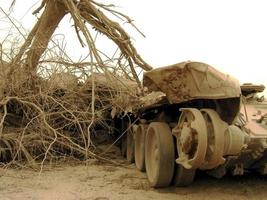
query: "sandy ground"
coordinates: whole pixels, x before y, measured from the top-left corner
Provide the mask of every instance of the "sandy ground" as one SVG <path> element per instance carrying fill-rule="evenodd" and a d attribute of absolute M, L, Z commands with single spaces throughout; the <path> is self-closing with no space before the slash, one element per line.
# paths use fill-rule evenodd
<path fill-rule="evenodd" d="M 159 199 L 178 200 L 224 199 L 238 200 L 245 199 L 267 199 L 267 191 L 266 178 L 255 175 L 251 175 L 242 177 L 227 177 L 221 180 L 217 180 L 207 176 L 198 176 L 194 184 L 186 188 L 176 188 L 172 187 L 165 189 L 153 189 L 149 187 L 145 174 L 137 171 L 133 164 L 127 168 L 120 167 L 104 164 L 100 164 L 93 163 L 88 166 L 82 165 L 78 165 L 71 166 L 67 164 L 62 165 L 51 170 L 45 170 L 41 175 L 37 172 L 28 169 L 18 170 L 16 169 L 0 170 L 0 177 L 1 181 L 0 188 L 0 200 L 15 200 L 19 199 L 48 200 L 74 200 L 78 199 L 83 200 L 122 200 L 127 199 L 131 200 L 138 199 L 150 199 L 157 200 Z"/>

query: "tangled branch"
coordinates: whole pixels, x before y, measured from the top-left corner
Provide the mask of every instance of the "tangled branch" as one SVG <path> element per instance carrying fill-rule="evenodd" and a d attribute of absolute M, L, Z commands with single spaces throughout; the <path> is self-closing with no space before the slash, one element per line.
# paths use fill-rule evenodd
<path fill-rule="evenodd" d="M 72 156 L 82 159 L 96 158 L 112 162 L 108 159 L 99 156 L 98 145 L 110 139 L 114 140 L 114 132 L 116 128 L 112 117 L 126 115 L 137 101 L 142 92 L 142 88 L 136 69 L 151 70 L 150 66 L 143 60 L 134 47 L 129 36 L 117 22 L 111 20 L 105 15 L 104 11 L 115 15 L 131 24 L 141 33 L 133 24 L 129 17 L 112 9 L 108 6 L 89 0 L 43 0 L 41 5 L 32 13 L 37 14 L 44 9 L 41 15 L 15 56 L 11 57 L 9 61 L 5 61 L 2 55 L 5 51 L 1 45 L 0 74 L 2 78 L 0 82 L 0 160 L 12 163 L 26 159 L 31 165 L 36 166 L 36 160 L 43 160 L 40 164 L 41 168 L 46 160 L 51 160 L 66 156 Z M 51 38 L 58 25 L 67 13 L 71 15 L 80 44 L 88 46 L 88 59 L 83 62 L 74 62 L 69 59 L 64 49 L 59 47 Z M 118 46 L 120 53 L 118 57 L 114 56 L 105 60 L 102 53 L 97 49 L 89 24 L 97 31 L 105 35 Z M 51 49 L 47 49 L 48 44 L 54 45 Z"/>

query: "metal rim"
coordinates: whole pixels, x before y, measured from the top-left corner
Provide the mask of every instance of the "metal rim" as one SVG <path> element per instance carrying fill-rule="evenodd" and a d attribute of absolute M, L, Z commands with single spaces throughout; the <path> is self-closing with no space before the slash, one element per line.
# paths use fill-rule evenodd
<path fill-rule="evenodd" d="M 202 109 L 201 111 L 204 118 L 207 126 L 208 136 L 208 144 L 205 162 L 201 168 L 202 169 L 210 169 L 215 168 L 224 163 L 225 159 L 223 158 L 224 148 L 224 133 L 227 128 L 228 124 L 221 120 L 221 119 L 217 112 L 211 109 Z"/>
<path fill-rule="evenodd" d="M 127 139 L 126 144 L 127 142 L 126 147 L 127 145 L 126 154 L 126 158 L 128 162 L 133 163 L 134 161 L 134 129 L 132 124 L 131 127 L 130 126 L 127 132 Z"/>
<path fill-rule="evenodd" d="M 149 126 L 146 134 L 145 145 L 145 163 L 147 175 L 149 182 L 152 187 L 164 187 L 168 186 L 171 182 L 173 176 L 174 168 L 174 158 L 175 160 L 173 140 L 170 128 L 169 128 L 168 124 L 160 122 L 152 122 Z"/>
<path fill-rule="evenodd" d="M 200 167 L 204 163 L 207 147 L 207 129 L 205 121 L 201 113 L 198 109 L 192 108 L 181 108 L 180 111 L 182 111 L 177 126 L 172 130 L 173 134 L 176 138 L 177 149 L 179 157 L 176 160 L 177 163 L 180 164 L 187 169 L 195 169 Z"/>
<path fill-rule="evenodd" d="M 135 135 L 135 162 L 137 169 L 138 169 L 143 172 L 145 171 L 145 140 L 147 125 L 139 124 L 141 125 L 138 125 Z"/>

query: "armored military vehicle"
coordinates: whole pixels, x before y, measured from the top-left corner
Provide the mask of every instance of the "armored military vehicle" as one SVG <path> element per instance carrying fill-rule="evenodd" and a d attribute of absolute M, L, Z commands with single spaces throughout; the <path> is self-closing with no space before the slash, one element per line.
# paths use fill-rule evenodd
<path fill-rule="evenodd" d="M 196 62 L 184 62 L 175 65 L 154 69 L 144 74 L 143 83 L 145 94 L 140 100 L 140 104 L 133 114 L 132 122 L 128 127 L 126 144 L 126 156 L 129 161 L 135 161 L 136 167 L 141 171 L 146 172 L 149 183 L 153 187 L 166 187 L 172 184 L 179 186 L 187 186 L 193 182 L 196 170 L 202 170 L 215 177 L 220 178 L 229 172 L 235 175 L 241 175 L 248 170 L 258 171 L 262 174 L 266 174 L 267 153 L 265 154 L 267 147 L 267 126 L 266 122 L 267 104 L 263 101 L 249 102 L 248 95 L 259 91 L 259 87 L 245 86 L 241 87 L 238 81 L 232 77 L 222 73 L 207 64 Z"/>

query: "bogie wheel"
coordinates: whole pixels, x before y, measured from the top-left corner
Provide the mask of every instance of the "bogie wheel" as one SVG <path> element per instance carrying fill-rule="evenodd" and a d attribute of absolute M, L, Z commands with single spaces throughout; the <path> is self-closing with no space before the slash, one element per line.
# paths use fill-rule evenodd
<path fill-rule="evenodd" d="M 121 141 L 121 154 L 125 159 L 126 157 L 126 153 L 127 155 L 126 151 L 127 153 L 127 135 L 123 135 Z"/>
<path fill-rule="evenodd" d="M 181 108 L 180 111 L 182 111 L 180 116 L 179 121 L 176 127 L 172 129 L 172 133 L 176 138 L 176 144 L 178 152 L 178 159 L 176 159 L 176 163 L 181 165 L 187 169 L 196 169 L 202 166 L 205 161 L 205 159 L 207 148 L 207 127 L 204 118 L 202 114 L 198 109 L 192 108 Z"/>
<path fill-rule="evenodd" d="M 145 171 L 145 138 L 147 129 L 147 125 L 141 124 L 137 127 L 135 135 L 135 162 L 137 169 L 138 169 L 143 172 Z"/>
<path fill-rule="evenodd" d="M 125 158 L 126 158 L 127 150 L 127 132 L 125 134 L 126 129 L 127 130 L 128 124 L 125 120 L 121 120 L 120 122 L 119 129 L 120 130 L 122 135 L 119 137 L 121 137 L 121 141 L 119 142 L 121 142 L 120 146 L 121 150 L 121 155 Z"/>
<path fill-rule="evenodd" d="M 187 169 L 182 166 L 183 165 L 177 164 L 176 165 L 176 169 L 175 169 L 173 182 L 174 186 L 179 187 L 184 187 L 189 185 L 193 183 L 195 175 L 196 170 L 194 169 Z"/>
<path fill-rule="evenodd" d="M 170 128 L 169 128 L 168 124 L 161 122 L 152 122 L 149 126 L 146 134 L 145 145 L 145 163 L 148 180 L 151 186 L 156 188 L 161 187 L 167 187 L 171 183 L 173 176 L 175 160 L 175 156 L 174 149 L 173 139 Z"/>
<path fill-rule="evenodd" d="M 128 162 L 133 163 L 134 163 L 135 157 L 134 159 L 134 154 L 135 150 L 133 149 L 135 149 L 134 144 L 135 143 L 134 140 L 135 125 L 132 125 L 132 123 L 128 129 L 127 133 L 127 137 L 126 146 L 127 146 L 126 153 L 126 158 Z"/>
<path fill-rule="evenodd" d="M 202 109 L 201 111 L 206 123 L 208 132 L 208 146 L 206 155 L 205 162 L 201 168 L 202 169 L 211 169 L 215 168 L 219 166 L 225 162 L 225 160 L 223 157 L 224 151 L 224 147 L 225 141 L 224 143 L 225 131 L 229 125 L 221 119 L 219 115 L 215 110 L 209 109 Z"/>

